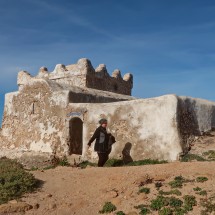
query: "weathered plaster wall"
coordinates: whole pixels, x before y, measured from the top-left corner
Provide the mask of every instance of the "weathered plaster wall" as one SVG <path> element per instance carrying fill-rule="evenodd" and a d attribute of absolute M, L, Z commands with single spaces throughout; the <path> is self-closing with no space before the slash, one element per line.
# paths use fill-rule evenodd
<path fill-rule="evenodd" d="M 176 117 L 177 119 L 177 110 L 178 98 L 173 95 L 169 95 L 151 99 L 142 99 L 130 101 L 112 103 L 102 104 L 70 104 L 68 108 L 68 112 L 80 112 L 85 109 L 83 116 L 84 124 L 84 148 L 83 155 L 87 158 L 95 159 L 97 153 L 86 151 L 86 145 L 90 137 L 98 125 L 98 121 L 101 117 L 105 117 L 108 119 L 110 132 L 115 136 L 117 141 L 113 147 L 111 156 L 118 158 L 122 157 L 122 154 L 135 160 L 150 158 L 173 160 L 176 160 L 178 155 L 182 150 L 181 144 L 178 131 Z"/>
<path fill-rule="evenodd" d="M 174 95 L 168 95 L 156 98 L 146 99 L 136 99 L 130 96 L 117 94 L 110 92 L 87 88 L 82 88 L 71 86 L 45 78 L 48 74 L 45 70 L 38 75 L 43 76 L 43 78 L 37 77 L 31 77 L 31 75 L 24 71 L 19 73 L 18 78 L 19 91 L 5 95 L 5 107 L 2 128 L 0 135 L 0 156 L 16 157 L 23 156 L 23 152 L 29 153 L 28 156 L 33 156 L 39 153 L 62 155 L 67 155 L 69 150 L 69 121 L 74 117 L 79 117 L 83 122 L 83 151 L 82 158 L 87 158 L 92 160 L 97 159 L 97 155 L 92 149 L 87 151 L 87 143 L 90 137 L 98 125 L 98 120 L 102 117 L 108 118 L 109 123 L 109 130 L 116 138 L 117 142 L 114 144 L 111 156 L 117 158 L 123 157 L 126 160 L 138 160 L 148 158 L 172 160 L 176 160 L 181 152 L 187 150 L 189 143 L 193 141 L 195 137 L 215 128 L 215 103 L 200 99 L 196 99 L 187 97 L 178 97 Z"/>
<path fill-rule="evenodd" d="M 81 88 L 72 86 L 68 86 L 64 84 L 59 84 L 54 81 L 45 78 L 33 77 L 28 73 L 22 70 L 18 75 L 17 83 L 19 87 L 19 92 L 9 93 L 5 95 L 5 104 L 3 121 L 2 125 L 2 129 L 0 132 L 0 147 L 5 150 L 0 151 L 0 156 L 8 156 L 12 158 L 22 156 L 24 152 L 33 152 L 33 156 L 38 153 L 43 153 L 60 155 L 67 154 L 69 150 L 68 142 L 69 140 L 68 125 L 66 108 L 70 101 L 79 103 L 94 102 L 101 103 L 135 99 L 133 97 L 129 96 L 96 90 L 97 89 Z"/>
<path fill-rule="evenodd" d="M 122 158 L 137 160 L 146 158 L 150 158 L 172 160 L 176 160 L 182 152 L 186 152 L 189 148 L 189 144 L 195 140 L 195 137 L 200 135 L 215 128 L 215 102 L 211 102 L 205 100 L 186 97 L 180 97 L 173 95 L 167 95 L 161 97 L 149 99 L 141 99 L 130 101 L 102 104 L 70 104 L 67 110 L 69 112 L 81 112 L 83 113 L 82 117 L 84 122 L 84 144 L 83 157 L 92 159 L 97 159 L 97 156 L 92 147 L 91 151 L 87 151 L 87 146 L 86 145 L 98 124 L 98 120 L 102 117 L 108 118 L 109 124 L 109 131 L 116 137 L 117 141 L 110 156 L 117 158 L 124 157 Z"/>
<path fill-rule="evenodd" d="M 29 80 L 28 85 L 23 85 L 19 92 L 11 93 L 5 95 L 5 106 L 4 113 L 1 136 L 6 140 L 2 143 L 1 148 L 8 148 L 15 151 L 18 148 L 24 151 L 30 151 L 50 153 L 62 153 L 67 151 L 67 145 L 65 145 L 65 141 L 63 136 L 64 122 L 64 110 L 68 102 L 68 91 L 54 91 L 53 93 L 47 82 L 42 80 L 38 81 L 33 80 Z"/>

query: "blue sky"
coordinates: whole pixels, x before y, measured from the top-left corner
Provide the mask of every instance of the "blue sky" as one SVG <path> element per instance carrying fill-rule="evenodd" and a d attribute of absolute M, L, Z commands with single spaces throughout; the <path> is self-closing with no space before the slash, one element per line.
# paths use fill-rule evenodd
<path fill-rule="evenodd" d="M 0 0 L 0 123 L 3 110 L 4 97 L 5 93 L 17 90 L 16 82 L 17 72 L 21 70 L 26 70 L 34 76 L 41 66 L 46 66 L 51 72 L 57 63 L 68 64 L 74 63 L 80 58 L 86 57 L 90 59 L 94 67 L 101 63 L 105 63 L 110 74 L 116 68 L 120 69 L 122 73 L 131 72 L 134 76 L 134 82 L 133 95 L 144 98 L 158 96 L 165 94 L 172 94 L 185 95 L 215 100 L 215 27 L 215 0 L 149 0 L 91 0 L 81 0 L 77 1 L 69 0 L 21 0 L 17 1 L 7 0 Z"/>

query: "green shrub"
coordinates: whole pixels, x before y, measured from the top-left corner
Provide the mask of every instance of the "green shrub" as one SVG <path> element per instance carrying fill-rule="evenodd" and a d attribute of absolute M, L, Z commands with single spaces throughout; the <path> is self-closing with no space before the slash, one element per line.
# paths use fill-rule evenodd
<path fill-rule="evenodd" d="M 170 197 L 169 201 L 169 205 L 172 207 L 181 207 L 183 203 L 184 202 L 179 199 L 174 197 Z"/>
<path fill-rule="evenodd" d="M 173 189 L 175 190 L 171 190 L 171 193 L 174 195 L 181 196 L 183 194 L 177 189 Z"/>
<path fill-rule="evenodd" d="M 196 181 L 194 180 L 186 179 L 180 175 L 181 176 L 177 176 L 173 179 L 176 181 L 181 181 L 183 183 L 192 182 Z"/>
<path fill-rule="evenodd" d="M 170 181 L 169 184 L 171 187 L 172 188 L 181 188 L 183 185 L 183 183 L 191 182 L 195 181 L 193 180 L 186 179 L 181 176 L 176 176 L 173 181 Z"/>
<path fill-rule="evenodd" d="M 176 176 L 174 179 L 174 180 L 179 181 L 184 181 L 185 179 L 180 175 L 181 176 Z"/>
<path fill-rule="evenodd" d="M 139 215 L 140 214 L 141 215 L 145 215 L 150 214 L 150 210 L 148 209 L 148 205 L 141 204 L 137 206 L 134 206 L 134 208 L 139 209 L 140 209 Z"/>
<path fill-rule="evenodd" d="M 83 169 L 87 167 L 88 166 L 98 166 L 96 165 L 98 164 L 94 163 L 88 161 L 84 161 L 80 163 L 79 162 L 78 167 L 79 167 Z"/>
<path fill-rule="evenodd" d="M 148 208 L 144 207 L 144 209 L 143 207 L 139 213 L 141 215 L 145 215 L 150 214 L 150 210 Z"/>
<path fill-rule="evenodd" d="M 206 177 L 197 177 L 196 180 L 197 182 L 201 182 L 202 183 L 208 180 L 208 178 Z"/>
<path fill-rule="evenodd" d="M 110 167 L 125 166 L 139 166 L 144 165 L 159 164 L 167 163 L 168 162 L 164 160 L 158 161 L 160 160 L 146 159 L 137 161 L 133 161 L 126 164 L 122 161 L 124 160 L 114 159 L 109 159 L 105 164 L 106 167 Z"/>
<path fill-rule="evenodd" d="M 115 159 L 109 159 L 105 164 L 104 166 L 107 167 L 114 167 L 123 166 L 124 164 L 123 160 Z"/>
<path fill-rule="evenodd" d="M 183 183 L 185 179 L 181 176 L 176 176 L 173 181 L 170 181 L 169 184 L 171 187 L 172 188 L 181 188 L 183 185 Z"/>
<path fill-rule="evenodd" d="M 177 189 L 173 189 L 175 190 L 166 191 L 166 192 L 162 190 L 159 191 L 159 194 L 162 195 L 175 195 L 179 196 L 183 194 Z"/>
<path fill-rule="evenodd" d="M 192 206 L 188 204 L 186 204 L 185 206 L 184 204 L 184 209 L 186 212 L 191 211 L 193 210 L 193 206 Z"/>
<path fill-rule="evenodd" d="M 105 164 L 104 166 L 107 167 L 111 167 L 128 166 L 139 166 L 144 165 L 157 164 L 161 164 L 166 163 L 168 162 L 164 160 L 158 161 L 160 160 L 156 160 L 148 159 L 142 160 L 130 162 L 126 164 L 122 161 L 124 160 L 116 159 L 109 159 Z M 88 161 L 83 161 L 85 162 L 80 163 L 78 166 L 82 168 L 86 168 L 87 165 L 94 166 L 95 166 L 97 165 Z"/>
<path fill-rule="evenodd" d="M 204 156 L 208 156 L 206 157 L 210 160 L 215 160 L 215 150 L 210 150 L 208 151 L 203 153 Z"/>
<path fill-rule="evenodd" d="M 149 205 L 141 204 L 137 206 L 134 206 L 135 209 L 144 209 L 142 208 L 149 207 L 147 206 Z"/>
<path fill-rule="evenodd" d="M 195 191 L 199 191 L 203 190 L 199 187 L 197 187 L 192 189 Z"/>
<path fill-rule="evenodd" d="M 0 161 L 0 204 L 5 203 L 10 200 L 12 199 L 16 199 L 22 196 L 24 193 L 31 192 L 36 188 L 38 184 L 38 180 L 36 180 L 32 174 L 24 170 L 21 164 L 17 163 L 16 161 L 5 158 L 1 158 Z"/>
<path fill-rule="evenodd" d="M 37 171 L 38 169 L 38 167 L 34 167 L 34 166 L 30 168 L 30 171 Z"/>
<path fill-rule="evenodd" d="M 130 166 L 134 166 L 149 165 L 156 164 L 160 164 L 169 163 L 165 160 L 159 160 L 161 161 L 157 160 L 149 159 L 143 159 L 145 160 L 134 161 L 127 164 L 125 165 Z"/>
<path fill-rule="evenodd" d="M 115 211 L 117 209 L 115 205 L 114 205 L 110 202 L 106 202 L 103 207 L 102 210 L 99 211 L 99 213 L 104 214 L 105 213 L 109 213 Z"/>
<path fill-rule="evenodd" d="M 138 193 L 142 193 L 149 194 L 150 192 L 150 188 L 143 187 L 141 188 L 140 189 Z"/>
<path fill-rule="evenodd" d="M 194 154 L 188 154 L 184 155 L 181 159 L 181 162 L 188 162 L 193 160 L 202 161 L 206 161 L 206 159 L 198 155 Z"/>
<path fill-rule="evenodd" d="M 182 181 L 178 181 L 174 180 L 175 181 L 170 181 L 169 184 L 171 187 L 172 188 L 181 188 L 183 186 L 183 182 Z"/>
<path fill-rule="evenodd" d="M 187 211 L 192 211 L 193 210 L 193 206 L 196 206 L 197 204 L 197 202 L 195 196 L 190 195 L 186 195 L 183 197 L 184 201 L 184 209 Z"/>
<path fill-rule="evenodd" d="M 63 157 L 62 159 L 59 159 L 59 161 L 58 165 L 63 166 L 70 166 L 70 162 L 69 164 L 67 157 Z"/>
<path fill-rule="evenodd" d="M 183 208 L 175 208 L 174 213 L 176 215 L 183 215 L 187 213 L 187 211 Z"/>
<path fill-rule="evenodd" d="M 152 200 L 151 201 L 150 208 L 153 210 L 160 210 L 162 207 L 170 205 L 169 204 L 169 198 L 161 196 L 157 196 L 157 198 Z"/>
<path fill-rule="evenodd" d="M 206 194 L 207 196 L 207 191 L 203 190 L 197 193 L 197 194 L 205 196 Z"/>
<path fill-rule="evenodd" d="M 172 209 L 167 207 L 162 208 L 161 210 L 159 210 L 158 214 L 161 215 L 172 215 L 173 213 Z"/>

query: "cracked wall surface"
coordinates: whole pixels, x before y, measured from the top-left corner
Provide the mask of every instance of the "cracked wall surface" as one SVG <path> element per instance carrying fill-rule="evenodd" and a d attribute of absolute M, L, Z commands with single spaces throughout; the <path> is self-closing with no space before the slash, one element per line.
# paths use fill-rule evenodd
<path fill-rule="evenodd" d="M 182 150 L 179 136 L 177 126 L 176 116 L 177 112 L 177 96 L 171 95 L 158 98 L 148 99 L 137 99 L 139 100 L 121 102 L 102 104 L 88 104 L 83 106 L 82 104 L 70 104 L 67 112 L 81 112 L 85 107 L 85 113 L 83 114 L 84 126 L 84 150 L 83 155 L 88 159 L 96 159 L 97 155 L 93 150 L 93 145 L 90 152 L 86 150 L 88 141 L 98 125 L 98 120 L 102 117 L 107 118 L 109 126 L 108 129 L 115 137 L 117 141 L 113 146 L 111 157 L 118 158 L 128 155 L 134 160 L 138 160 L 148 158 L 172 160 L 176 160 L 177 156 Z"/>
<path fill-rule="evenodd" d="M 43 152 L 51 153 L 55 152 L 57 153 L 65 151 L 64 139 L 62 133 L 64 127 L 64 123 L 62 119 L 64 118 L 64 112 L 61 110 L 65 109 L 68 93 L 60 91 L 61 92 L 52 92 L 49 86 L 46 82 L 39 81 L 37 82 L 33 82 L 28 85 L 24 86 L 21 91 L 13 93 L 7 94 L 5 97 L 5 105 L 3 121 L 2 127 L 2 131 L 1 135 L 7 140 L 4 146 L 11 149 L 20 148 L 24 151 L 28 151 Z"/>

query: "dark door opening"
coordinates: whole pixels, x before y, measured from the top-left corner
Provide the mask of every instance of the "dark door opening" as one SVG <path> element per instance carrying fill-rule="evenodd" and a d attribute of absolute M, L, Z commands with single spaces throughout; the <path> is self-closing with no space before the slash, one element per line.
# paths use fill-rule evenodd
<path fill-rule="evenodd" d="M 69 148 L 69 154 L 75 154 L 82 155 L 83 136 L 83 123 L 81 119 L 76 117 L 74 118 L 72 118 L 69 123 L 69 135 L 70 139 Z"/>

